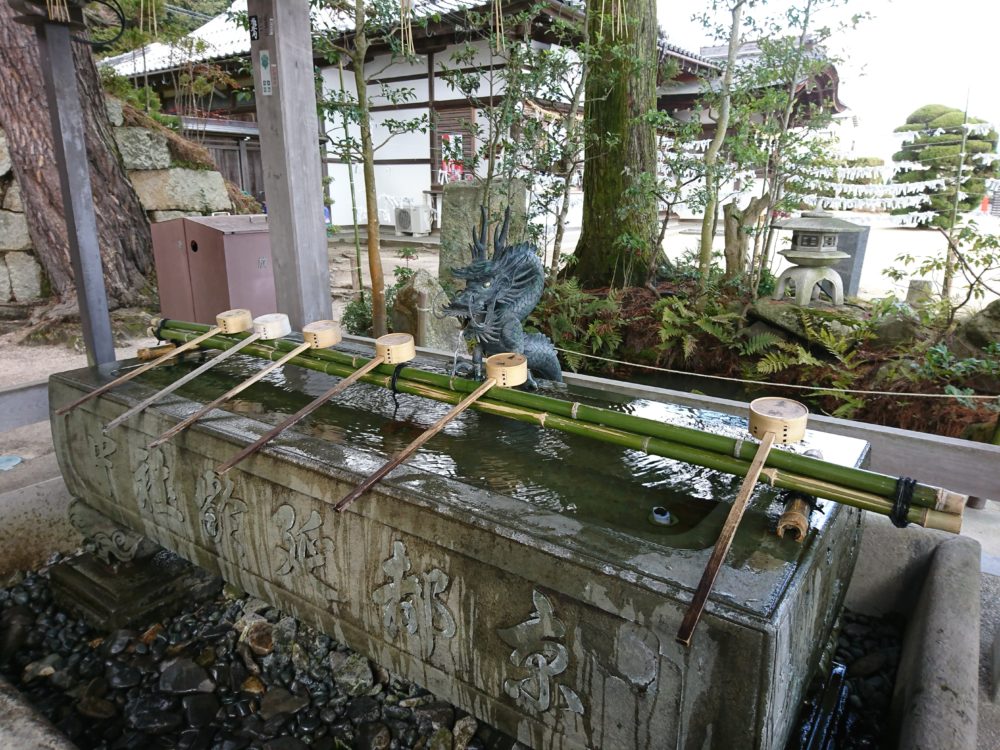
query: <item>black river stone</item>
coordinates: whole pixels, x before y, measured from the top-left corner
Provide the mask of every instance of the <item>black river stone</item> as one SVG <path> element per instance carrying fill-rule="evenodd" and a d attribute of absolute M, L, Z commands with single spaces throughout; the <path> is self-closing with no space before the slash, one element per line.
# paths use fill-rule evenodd
<path fill-rule="evenodd" d="M 160 690 L 170 693 L 180 694 L 200 692 L 207 693 L 214 691 L 215 687 L 204 668 L 186 658 L 179 658 L 165 665 L 161 674 L 159 682 Z"/>

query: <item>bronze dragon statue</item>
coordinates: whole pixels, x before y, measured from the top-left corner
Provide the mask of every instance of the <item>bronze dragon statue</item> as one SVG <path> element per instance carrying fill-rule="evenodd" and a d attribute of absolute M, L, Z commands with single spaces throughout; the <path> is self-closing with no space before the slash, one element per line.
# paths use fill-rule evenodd
<path fill-rule="evenodd" d="M 478 365 L 483 356 L 504 352 L 518 352 L 526 356 L 530 373 L 528 387 L 537 388 L 536 378 L 562 382 L 561 369 L 554 346 L 548 337 L 539 333 L 525 333 L 522 324 L 540 300 L 544 284 L 544 269 L 535 247 L 529 243 L 506 244 L 511 210 L 506 211 L 502 227 L 495 230 L 493 239 L 494 251 L 492 257 L 487 256 L 487 225 L 486 208 L 482 207 L 479 237 L 473 230 L 472 247 L 472 262 L 467 266 L 451 269 L 454 276 L 466 281 L 466 287 L 443 309 L 446 315 L 457 317 L 462 322 L 464 339 L 475 345 L 474 362 Z"/>

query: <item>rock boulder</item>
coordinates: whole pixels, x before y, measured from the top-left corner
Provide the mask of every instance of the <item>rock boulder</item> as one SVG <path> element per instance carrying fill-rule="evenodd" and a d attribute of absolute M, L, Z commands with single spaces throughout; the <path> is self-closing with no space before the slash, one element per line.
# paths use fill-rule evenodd
<path fill-rule="evenodd" d="M 459 282 L 451 275 L 450 268 L 466 266 L 471 262 L 471 245 L 472 233 L 480 224 L 480 207 L 486 198 L 483 185 L 471 182 L 455 182 L 445 185 L 441 203 L 441 243 L 438 278 L 446 288 L 451 288 L 458 282 L 458 286 L 464 286 L 464 282 Z M 523 183 L 515 182 L 510 192 L 511 221 L 508 238 L 510 244 L 523 240 L 526 221 L 527 192 Z M 498 205 L 501 199 L 493 198 L 492 205 L 498 216 L 493 216 L 493 221 L 502 221 L 505 205 Z M 492 227 L 488 234 L 487 249 L 489 255 L 493 254 Z M 506 191 L 498 189 L 497 195 L 505 195 Z"/>
<path fill-rule="evenodd" d="M 994 300 L 982 310 L 968 317 L 958 328 L 955 335 L 956 341 L 967 351 L 971 352 L 977 349 L 982 350 L 992 343 L 1000 343 L 1000 300 Z"/>
<path fill-rule="evenodd" d="M 0 257 L 0 302 L 6 302 L 10 301 L 12 297 L 12 293 L 10 277 L 10 273 L 4 260 Z"/>
<path fill-rule="evenodd" d="M 897 310 L 876 321 L 874 328 L 875 338 L 871 344 L 882 349 L 894 349 L 899 346 L 910 345 L 920 337 L 922 330 L 920 322 L 915 315 L 904 310 Z"/>
<path fill-rule="evenodd" d="M 0 132 L 0 177 L 4 176 L 11 171 L 12 163 L 11 165 L 10 155 L 5 134 L 1 129 Z"/>
<path fill-rule="evenodd" d="M 17 302 L 27 302 L 41 298 L 42 269 L 33 256 L 26 252 L 7 252 L 4 258 L 9 274 L 12 296 Z"/>
<path fill-rule="evenodd" d="M 0 210 L 0 250 L 28 250 L 32 245 L 28 230 L 27 222 L 24 214 Z"/>
<path fill-rule="evenodd" d="M 448 317 L 439 318 L 434 312 L 447 303 L 447 298 L 441 286 L 431 274 L 422 269 L 417 271 L 407 284 L 398 292 L 391 313 L 391 324 L 394 331 L 410 333 L 414 335 L 419 345 L 451 352 L 455 348 L 461 328 L 456 318 Z M 418 311 L 421 293 L 426 294 L 427 310 L 423 311 L 425 323 L 423 330 L 418 332 Z"/>
<path fill-rule="evenodd" d="M 139 127 L 120 127 L 114 129 L 114 135 L 126 170 L 156 170 L 167 169 L 171 162 L 171 156 L 167 143 L 166 137 L 163 133 Z"/>
<path fill-rule="evenodd" d="M 222 175 L 216 171 L 172 168 L 166 169 L 131 172 L 129 176 L 145 210 L 150 211 L 195 211 L 203 213 L 231 210 L 231 204 Z"/>
<path fill-rule="evenodd" d="M 124 124 L 124 119 L 123 106 L 121 101 L 113 97 L 105 96 L 105 106 L 109 120 L 112 126 L 119 127 Z"/>
<path fill-rule="evenodd" d="M 9 186 L 4 197 L 2 208 L 10 212 L 21 213 L 24 211 L 19 184 L 14 180 Z"/>

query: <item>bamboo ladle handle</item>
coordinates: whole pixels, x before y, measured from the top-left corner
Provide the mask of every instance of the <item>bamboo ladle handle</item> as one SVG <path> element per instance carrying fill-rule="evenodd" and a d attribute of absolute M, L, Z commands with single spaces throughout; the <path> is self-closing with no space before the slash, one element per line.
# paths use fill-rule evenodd
<path fill-rule="evenodd" d="M 444 428 L 447 424 L 464 411 L 497 384 L 510 387 L 522 384 L 526 381 L 528 372 L 526 358 L 520 353 L 501 353 L 489 357 L 486 362 L 488 378 L 471 393 L 457 404 L 435 423 L 367 478 L 334 506 L 336 511 L 341 512 L 397 467 L 405 461 L 424 444 Z"/>
<path fill-rule="evenodd" d="M 253 333 L 217 355 L 194 370 L 163 388 L 118 416 L 102 429 L 105 434 L 126 421 L 134 415 L 142 411 L 160 398 L 173 392 L 260 339 L 277 337 L 291 332 L 288 316 L 280 313 L 270 314 L 251 320 L 249 314 L 241 310 L 226 333 L 241 333 L 253 329 Z"/>
<path fill-rule="evenodd" d="M 55 414 L 61 416 L 83 404 L 130 380 L 147 371 L 152 369 L 186 351 L 194 348 L 204 341 L 220 333 L 225 334 L 238 332 L 247 329 L 251 321 L 251 313 L 244 309 L 231 309 L 223 312 L 216 316 L 217 325 L 204 333 L 179 346 L 173 347 L 168 351 L 152 361 L 141 366 L 84 395 L 71 403 L 56 410 Z"/>
<path fill-rule="evenodd" d="M 235 396 L 263 378 L 271 372 L 310 348 L 327 348 L 341 341 L 339 326 L 333 321 L 319 321 L 308 325 L 303 328 L 304 343 L 284 355 L 209 403 L 163 433 L 149 444 L 150 449 L 167 441 L 184 430 L 213 409 Z M 278 338 L 284 333 L 273 337 Z"/>
<path fill-rule="evenodd" d="M 775 439 L 775 433 L 767 432 L 759 446 L 727 517 L 691 602 L 682 621 L 676 640 L 686 646 L 690 646 L 691 640 L 719 572 L 731 545 L 740 522 L 749 503 L 750 497 Z"/>
<path fill-rule="evenodd" d="M 310 414 L 331 398 L 344 390 L 365 375 L 383 363 L 396 364 L 408 361 L 415 356 L 415 348 L 412 336 L 408 334 L 389 334 L 376 340 L 376 356 L 363 366 L 341 380 L 334 386 L 260 437 L 256 442 L 247 446 L 227 461 L 217 466 L 214 471 L 217 475 L 222 476 L 243 460 L 258 451 L 279 434 Z"/>
<path fill-rule="evenodd" d="M 217 325 L 204 333 L 164 354 L 156 359 L 141 366 L 84 395 L 73 402 L 56 410 L 56 415 L 62 416 L 86 402 L 103 394 L 115 387 L 124 383 L 180 354 L 197 346 L 205 340 L 221 333 L 232 333 L 245 330 L 251 319 L 250 311 L 243 309 L 232 309 L 219 314 L 216 318 Z"/>
<path fill-rule="evenodd" d="M 252 334 L 247 338 L 242 340 L 233 346 L 225 350 L 187 374 L 171 383 L 124 412 L 106 424 L 102 431 L 106 434 L 120 425 L 136 414 L 144 410 L 153 403 L 162 397 L 168 395 L 181 387 L 237 353 L 260 338 L 259 334 Z"/>
<path fill-rule="evenodd" d="M 761 398 L 750 403 L 750 432 L 761 440 L 717 541 L 677 633 L 676 640 L 685 646 L 689 646 L 719 572 L 730 549 L 740 522 L 749 504 L 749 500 L 769 454 L 775 442 L 787 443 L 800 441 L 804 434 L 808 412 L 805 406 L 797 402 L 780 398 Z"/>

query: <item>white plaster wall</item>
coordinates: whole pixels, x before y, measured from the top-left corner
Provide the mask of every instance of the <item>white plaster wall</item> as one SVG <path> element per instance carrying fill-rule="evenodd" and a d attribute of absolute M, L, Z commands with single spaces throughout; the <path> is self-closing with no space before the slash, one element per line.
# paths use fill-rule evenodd
<path fill-rule="evenodd" d="M 380 222 L 395 225 L 394 208 L 403 205 L 429 205 L 423 192 L 430 188 L 430 166 L 425 164 L 418 165 L 376 165 L 375 171 L 379 198 Z"/>
<path fill-rule="evenodd" d="M 380 55 L 366 65 L 366 72 L 370 78 L 382 79 L 403 76 L 418 76 L 418 80 L 391 82 L 385 85 L 397 89 L 408 89 L 408 102 L 425 102 L 429 98 L 426 57 L 419 57 L 416 62 L 399 61 L 390 63 L 390 55 Z M 368 86 L 367 90 L 372 103 L 376 106 L 390 103 L 383 93 L 383 84 L 375 83 Z"/>
<path fill-rule="evenodd" d="M 428 205 L 424 190 L 429 190 L 431 182 L 430 164 L 394 165 L 376 164 L 376 181 L 381 224 L 394 224 L 394 207 L 407 204 Z M 465 45 L 452 45 L 447 51 L 435 54 L 435 102 L 465 100 L 464 95 L 450 86 L 442 76 L 442 69 L 505 64 L 504 58 L 493 53 L 487 39 L 469 43 L 475 52 L 470 59 L 458 62 L 451 58 L 454 51 L 464 49 Z M 426 57 L 413 62 L 399 61 L 389 63 L 389 56 L 381 55 L 365 66 L 370 75 L 382 78 L 410 75 L 421 76 L 418 80 L 399 82 L 391 85 L 413 89 L 413 102 L 425 103 L 429 98 L 429 83 L 425 77 L 427 70 Z M 395 136 L 376 153 L 376 159 L 430 159 L 430 140 L 427 132 L 414 132 Z M 327 171 L 332 180 L 328 190 L 334 202 L 331 212 L 333 223 L 348 226 L 352 221 L 347 165 L 330 163 Z M 377 145 L 389 134 L 383 123 L 387 118 L 406 119 L 430 114 L 430 110 L 425 106 L 372 113 L 373 139 Z M 476 96 L 502 95 L 504 89 L 499 72 L 483 71 Z M 336 90 L 341 87 L 338 68 L 328 67 L 321 71 L 325 90 Z M 377 84 L 368 86 L 368 95 L 375 107 L 388 103 Z M 343 136 L 342 123 L 335 116 L 326 123 L 327 133 L 336 139 Z M 355 166 L 355 184 L 359 202 L 363 203 L 364 182 L 360 166 Z M 477 148 L 488 135 L 488 119 L 483 111 L 477 111 L 477 123 L 484 128 L 481 139 L 477 138 Z M 355 91 L 353 74 L 344 71 L 343 89 L 351 93 Z M 575 201 L 570 216 L 570 225 L 579 224 L 580 201 Z M 485 162 L 478 165 L 477 173 L 485 177 L 487 167 Z M 358 138 L 358 128 L 352 125 L 349 129 L 352 136 Z M 359 221 L 365 221 L 365 212 L 362 206 L 359 211 Z"/>
<path fill-rule="evenodd" d="M 464 99 L 464 94 L 455 88 L 441 76 L 444 69 L 452 70 L 474 66 L 487 67 L 504 65 L 504 58 L 494 55 L 487 40 L 479 40 L 469 44 L 475 50 L 470 60 L 455 61 L 452 57 L 452 52 L 463 49 L 465 45 L 451 45 L 448 50 L 435 55 L 435 101 L 442 101 Z M 478 97 L 485 97 L 502 94 L 504 89 L 499 70 L 492 74 L 488 69 L 480 73 L 479 85 L 473 94 Z"/>
<path fill-rule="evenodd" d="M 426 129 L 424 132 L 416 131 L 405 133 L 401 133 L 391 137 L 375 154 L 375 159 L 397 159 L 430 158 L 430 139 Z M 425 127 L 429 113 L 427 107 L 401 110 L 376 112 L 372 113 L 372 133 L 373 141 L 376 146 L 382 143 L 391 133 L 384 123 L 387 119 L 415 121 L 423 116 Z"/>
<path fill-rule="evenodd" d="M 350 187 L 348 166 L 344 164 L 327 164 L 327 170 L 331 180 L 327 188 L 330 197 L 333 201 L 331 208 L 331 215 L 332 223 L 337 226 L 352 226 L 354 221 L 351 209 Z M 353 165 L 356 197 L 359 205 L 359 223 L 364 212 L 364 184 L 363 171 L 361 165 Z"/>
<path fill-rule="evenodd" d="M 378 201 L 379 223 L 383 225 L 395 225 L 395 208 L 406 205 L 429 205 L 422 190 L 429 189 L 429 167 L 425 165 L 375 165 L 375 173 Z M 340 164 L 329 164 L 328 170 L 331 180 L 328 190 L 332 199 L 331 214 L 333 224 L 342 227 L 352 226 L 354 220 L 351 208 L 348 165 Z M 364 179 L 361 165 L 353 165 L 355 189 L 358 204 L 358 222 L 364 224 L 367 220 L 364 193 Z"/>

